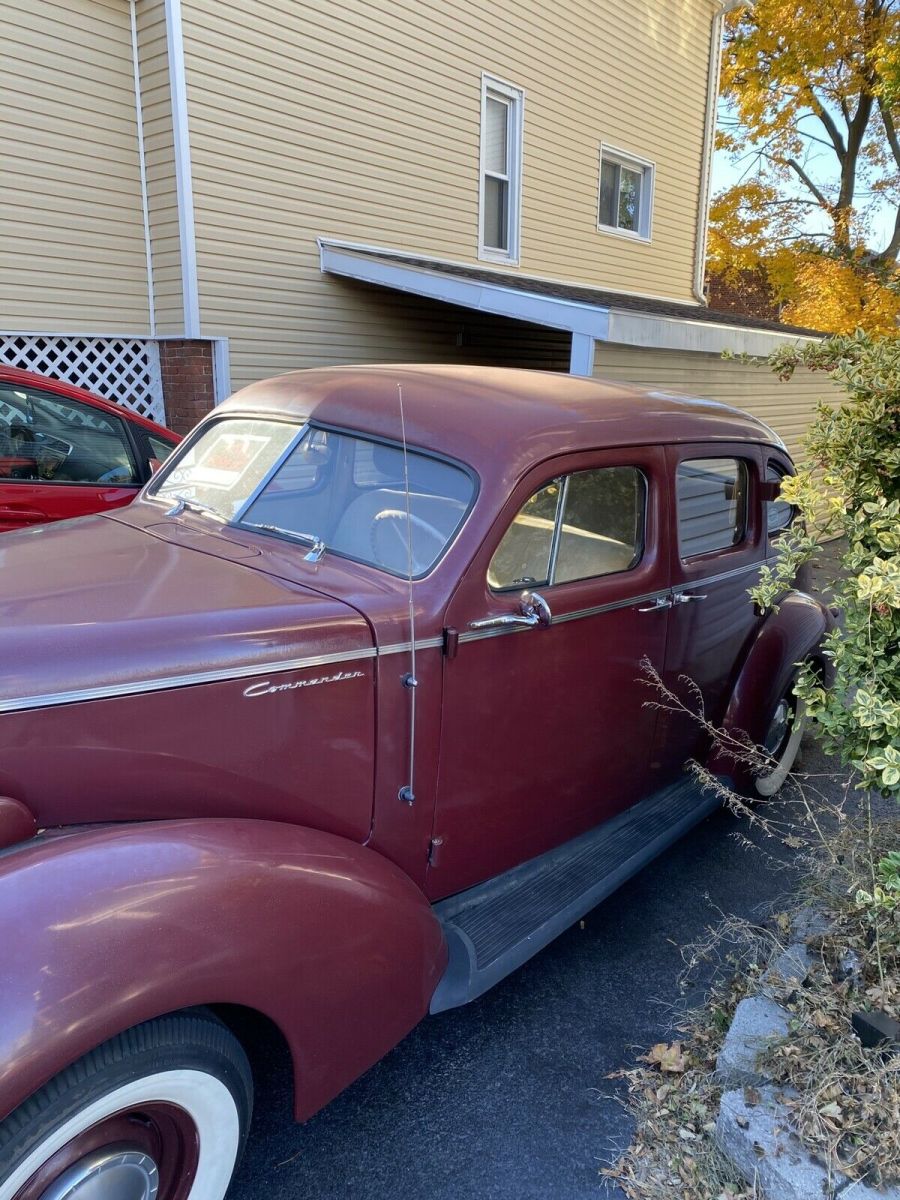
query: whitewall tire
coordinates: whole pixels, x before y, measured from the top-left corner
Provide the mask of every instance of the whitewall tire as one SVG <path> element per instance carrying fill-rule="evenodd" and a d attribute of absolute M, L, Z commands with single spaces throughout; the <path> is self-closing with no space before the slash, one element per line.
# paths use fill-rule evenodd
<path fill-rule="evenodd" d="M 145 1023 L 107 1042 L 55 1078 L 0 1125 L 0 1200 L 223 1200 L 243 1147 L 250 1116 L 252 1089 L 249 1065 L 239 1043 L 212 1014 L 188 1012 Z"/>
<path fill-rule="evenodd" d="M 756 791 L 760 796 L 771 797 L 781 789 L 795 764 L 807 723 L 804 702 L 798 698 L 785 697 L 779 704 L 791 703 L 793 707 L 792 721 L 780 745 L 773 749 L 774 766 L 756 777 L 754 782 Z"/>

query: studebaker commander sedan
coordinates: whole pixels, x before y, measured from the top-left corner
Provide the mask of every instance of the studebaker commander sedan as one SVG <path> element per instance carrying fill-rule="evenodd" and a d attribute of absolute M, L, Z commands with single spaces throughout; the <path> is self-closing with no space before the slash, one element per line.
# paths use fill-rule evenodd
<path fill-rule="evenodd" d="M 2 536 L 0 552 L 0 1200 L 222 1200 L 243 1144 L 251 1107 L 251 1070 L 234 1028 L 255 1019 L 280 1029 L 293 1061 L 296 1117 L 304 1120 L 375 1062 L 427 1014 L 470 1001 L 508 974 L 709 812 L 716 802 L 683 767 L 692 756 L 740 786 L 773 793 L 793 761 L 801 723 L 791 693 L 798 662 L 817 659 L 830 614 L 798 590 L 762 617 L 746 596 L 776 532 L 793 517 L 774 486 L 792 465 L 776 435 L 752 417 L 724 406 L 565 376 L 473 368 L 375 367 L 295 372 L 244 389 L 206 418 L 127 508 Z M 647 658 L 666 681 L 694 680 L 709 718 L 766 746 L 772 767 L 758 778 L 705 743 L 702 728 L 685 715 L 649 706 L 640 663 Z"/>

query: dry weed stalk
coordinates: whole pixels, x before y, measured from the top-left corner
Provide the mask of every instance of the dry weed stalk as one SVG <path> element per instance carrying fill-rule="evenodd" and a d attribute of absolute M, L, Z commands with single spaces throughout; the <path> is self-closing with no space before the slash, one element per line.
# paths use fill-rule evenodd
<path fill-rule="evenodd" d="M 859 902 L 860 888 L 874 890 L 876 863 L 900 844 L 900 820 L 895 806 L 877 813 L 872 796 L 853 790 L 851 777 L 838 788 L 838 799 L 830 799 L 824 786 L 829 777 L 795 773 L 778 799 L 749 801 L 696 763 L 689 765 L 703 787 L 710 789 L 755 832 L 790 847 L 803 875 L 795 907 L 813 906 L 829 915 L 829 933 L 807 940 L 814 964 L 805 980 L 772 985 L 776 997 L 792 1016 L 789 1037 L 771 1049 L 765 1061 L 774 1083 L 781 1088 L 796 1132 L 829 1169 L 878 1185 L 900 1180 L 900 1053 L 863 1048 L 850 1023 L 854 1010 L 875 1008 L 900 1021 L 900 908 L 880 910 Z M 628 1081 L 628 1105 L 638 1125 L 632 1146 L 605 1174 L 615 1179 L 632 1200 L 749 1200 L 755 1193 L 722 1157 L 711 1138 L 721 1090 L 713 1078 L 716 1057 L 738 1000 L 758 989 L 762 968 L 789 939 L 791 917 L 782 913 L 767 927 L 724 916 L 700 943 L 684 949 L 683 986 L 704 964 L 714 963 L 714 979 L 703 1005 L 677 1026 L 677 1053 L 660 1044 L 637 1067 L 619 1074 Z M 646 681 L 656 695 L 648 704 L 692 717 L 720 752 L 757 773 L 771 768 L 771 759 L 749 739 L 717 728 L 707 718 L 696 685 L 682 679 L 687 701 L 666 685 L 649 663 L 644 663 Z M 759 851 L 759 842 L 743 836 L 743 843 Z M 664 1070 L 663 1064 L 682 1064 L 682 1071 Z"/>

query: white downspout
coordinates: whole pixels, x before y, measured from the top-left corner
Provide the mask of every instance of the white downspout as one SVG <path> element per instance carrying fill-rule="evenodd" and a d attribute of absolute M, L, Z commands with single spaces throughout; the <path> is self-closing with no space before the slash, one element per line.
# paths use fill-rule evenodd
<path fill-rule="evenodd" d="M 136 12 L 136 0 L 129 0 L 136 118 L 136 126 L 138 145 L 140 181 L 147 280 L 148 312 L 149 316 L 149 336 L 154 339 L 156 332 L 155 304 L 148 197 L 142 105 Z"/>
<path fill-rule="evenodd" d="M 201 337 L 191 159 L 188 120 L 186 76 L 181 5 L 181 0 L 165 0 L 165 11 L 168 59 L 171 99 L 181 266 L 185 338 L 193 339 Z"/>
<path fill-rule="evenodd" d="M 705 129 L 701 165 L 700 190 L 695 245 L 693 292 L 696 299 L 705 306 L 709 303 L 705 290 L 705 278 L 711 181 L 717 118 L 718 99 L 720 79 L 723 26 L 725 15 L 739 7 L 751 6 L 754 0 L 717 0 L 720 7 L 713 15 L 710 42 Z"/>

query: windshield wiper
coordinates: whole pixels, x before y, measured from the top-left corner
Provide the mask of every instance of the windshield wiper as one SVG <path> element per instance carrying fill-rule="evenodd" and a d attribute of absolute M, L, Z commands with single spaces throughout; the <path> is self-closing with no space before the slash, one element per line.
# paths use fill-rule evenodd
<path fill-rule="evenodd" d="M 202 514 L 212 515 L 220 520 L 224 519 L 221 514 L 211 507 L 177 493 L 172 493 L 169 498 L 175 501 L 172 507 L 166 510 L 165 516 L 178 516 L 186 509 Z"/>
<path fill-rule="evenodd" d="M 288 529 L 274 524 L 240 521 L 241 526 L 258 529 L 278 534 L 310 546 L 310 550 L 304 557 L 304 561 L 317 562 L 321 558 L 327 548 L 324 542 L 318 535 Z"/>

